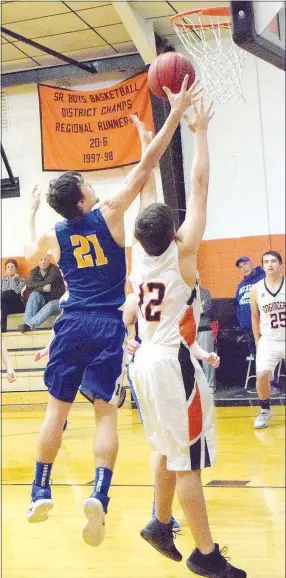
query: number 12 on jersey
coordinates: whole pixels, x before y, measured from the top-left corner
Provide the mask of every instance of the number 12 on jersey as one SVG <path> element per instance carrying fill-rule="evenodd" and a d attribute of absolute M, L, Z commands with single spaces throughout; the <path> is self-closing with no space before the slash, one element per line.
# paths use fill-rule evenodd
<path fill-rule="evenodd" d="M 159 322 L 161 318 L 161 311 L 157 309 L 157 308 L 162 302 L 164 298 L 165 294 L 165 284 L 158 282 L 150 282 L 146 284 L 148 294 L 150 294 L 151 298 L 147 304 L 145 308 L 145 319 L 148 321 L 154 321 Z M 139 306 L 142 312 L 141 306 L 143 305 L 144 297 L 144 291 L 143 284 L 140 285 L 139 302 Z"/>

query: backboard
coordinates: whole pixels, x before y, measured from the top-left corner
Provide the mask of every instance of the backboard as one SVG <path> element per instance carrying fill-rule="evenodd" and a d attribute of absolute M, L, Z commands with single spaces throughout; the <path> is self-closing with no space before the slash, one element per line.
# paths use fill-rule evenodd
<path fill-rule="evenodd" d="M 232 35 L 235 43 L 245 50 L 270 63 L 279 68 L 285 70 L 285 2 L 275 1 L 264 2 L 256 1 L 231 1 L 232 23 Z"/>

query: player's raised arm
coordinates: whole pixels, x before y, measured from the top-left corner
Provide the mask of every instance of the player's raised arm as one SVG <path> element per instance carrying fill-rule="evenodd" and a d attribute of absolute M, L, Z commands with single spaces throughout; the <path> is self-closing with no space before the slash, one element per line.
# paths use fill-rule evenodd
<path fill-rule="evenodd" d="M 39 260 L 45 256 L 50 250 L 57 261 L 58 261 L 60 252 L 56 237 L 54 230 L 47 232 L 36 240 L 35 225 L 36 216 L 40 203 L 40 192 L 37 184 L 32 191 L 31 195 L 30 206 L 29 221 L 28 225 L 29 231 L 29 235 L 28 242 L 24 244 L 24 253 L 27 260 L 32 264 L 36 266 Z"/>
<path fill-rule="evenodd" d="M 140 192 L 140 200 L 138 214 L 140 213 L 150 205 L 157 201 L 157 196 L 156 181 L 153 170 L 148 177 L 145 183 Z M 139 119 L 137 115 L 131 115 L 132 120 L 137 129 L 141 144 L 141 156 L 143 156 L 148 146 L 152 140 L 153 136 L 151 131 L 147 131 L 143 122 Z"/>
<path fill-rule="evenodd" d="M 169 99 L 171 107 L 171 111 L 162 128 L 154 138 L 147 148 L 139 163 L 130 172 L 117 193 L 106 201 L 102 208 L 103 214 L 107 211 L 117 217 L 125 212 L 134 200 L 144 185 L 149 175 L 160 159 L 168 146 L 177 127 L 184 113 L 193 103 L 201 92 L 197 82 L 192 85 L 187 91 L 188 74 L 183 81 L 181 90 L 178 94 L 174 94 L 167 88 L 166 93 Z"/>
<path fill-rule="evenodd" d="M 184 117 L 189 128 L 194 134 L 194 157 L 191 170 L 191 192 L 184 221 L 177 233 L 177 242 L 181 264 L 186 257 L 188 261 L 187 264 L 188 269 L 187 280 L 188 284 L 193 284 L 195 281 L 197 265 L 197 254 L 205 230 L 207 209 L 207 202 L 209 179 L 209 155 L 207 135 L 209 122 L 214 113 L 211 112 L 212 104 L 206 108 L 202 97 L 199 106 L 194 105 L 194 116 L 192 122 L 185 114 Z"/>
<path fill-rule="evenodd" d="M 258 306 L 257 301 L 257 292 L 255 288 L 255 286 L 253 286 L 250 291 L 250 299 L 251 315 L 252 329 L 255 341 L 256 347 L 257 345 L 259 340 L 261 336 L 260 329 L 260 318 Z"/>

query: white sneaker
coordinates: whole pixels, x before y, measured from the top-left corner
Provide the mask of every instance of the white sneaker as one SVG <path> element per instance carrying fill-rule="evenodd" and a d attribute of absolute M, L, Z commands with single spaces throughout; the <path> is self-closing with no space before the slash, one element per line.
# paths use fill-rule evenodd
<path fill-rule="evenodd" d="M 93 497 L 89 497 L 84 503 L 84 511 L 88 521 L 86 523 L 83 529 L 82 534 L 83 540 L 89 545 L 95 547 L 99 546 L 102 542 L 104 538 L 105 534 L 105 515 L 102 503 L 97 498 Z"/>
<path fill-rule="evenodd" d="M 29 507 L 26 515 L 27 519 L 30 523 L 36 523 L 46 521 L 48 518 L 48 512 L 52 509 L 54 505 L 52 499 L 39 499 L 34 502 L 32 501 Z"/>
<path fill-rule="evenodd" d="M 260 429 L 268 427 L 268 423 L 272 416 L 271 411 L 269 410 L 264 410 L 262 409 L 260 413 L 255 420 L 254 425 L 255 428 Z"/>

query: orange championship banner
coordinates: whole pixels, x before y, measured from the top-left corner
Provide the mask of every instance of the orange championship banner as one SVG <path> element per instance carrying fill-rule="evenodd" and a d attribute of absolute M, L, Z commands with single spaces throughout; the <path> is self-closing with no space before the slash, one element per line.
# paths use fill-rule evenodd
<path fill-rule="evenodd" d="M 147 73 L 144 72 L 115 85 L 94 91 L 84 91 L 72 90 L 38 84 L 40 111 L 42 151 L 42 171 L 63 171 L 67 170 L 90 171 L 108 169 L 137 163 L 141 157 L 141 148 L 140 141 L 137 131 L 130 118 L 130 114 L 137 114 L 145 124 L 146 128 L 154 133 L 154 127 L 150 95 L 147 80 Z"/>

